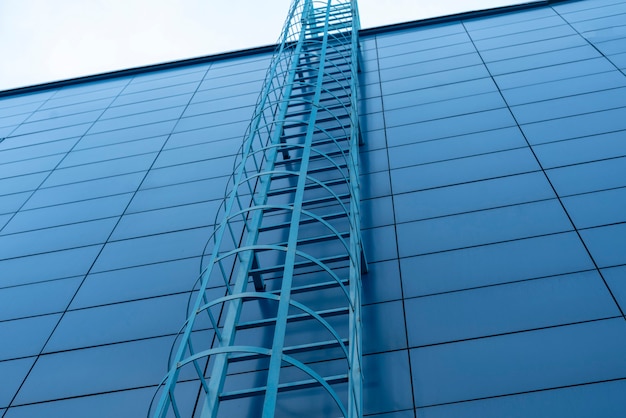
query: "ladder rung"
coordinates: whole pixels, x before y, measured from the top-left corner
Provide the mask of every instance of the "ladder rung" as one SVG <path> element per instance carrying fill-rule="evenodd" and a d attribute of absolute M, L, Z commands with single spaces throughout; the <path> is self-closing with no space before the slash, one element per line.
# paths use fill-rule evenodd
<path fill-rule="evenodd" d="M 346 168 L 347 164 L 345 163 L 341 163 L 343 164 L 337 164 L 337 166 L 328 166 L 310 169 L 307 172 L 307 174 L 321 173 L 323 172 L 336 170 L 339 168 Z M 282 175 L 276 175 L 271 178 L 274 180 L 278 180 L 288 178 L 293 178 L 293 174 L 286 174 Z"/>
<path fill-rule="evenodd" d="M 340 126 L 336 127 L 331 127 L 327 129 L 325 133 L 320 132 L 322 131 L 316 132 L 325 136 L 323 137 L 327 139 L 326 134 L 330 134 L 334 131 L 340 131 L 342 134 L 338 136 L 338 138 L 345 137 L 343 134 L 343 131 L 349 131 L 351 127 L 347 126 Z M 294 138 L 300 138 L 304 137 L 304 133 L 298 133 L 296 134 L 284 134 L 281 138 L 281 140 L 286 140 Z M 317 141 L 314 141 L 314 144 L 317 144 Z"/>
<path fill-rule="evenodd" d="M 280 229 L 289 228 L 291 222 L 285 222 L 279 224 L 262 227 L 259 228 L 259 232 L 263 232 L 267 231 Z M 329 215 L 321 216 L 321 218 L 327 221 L 341 218 L 348 216 L 343 211 L 338 213 L 331 214 Z M 300 225 L 314 223 L 319 221 L 313 218 L 308 218 L 300 221 Z"/>
<path fill-rule="evenodd" d="M 351 197 L 352 196 L 348 193 L 342 194 L 336 196 L 330 196 L 313 199 L 308 200 L 303 202 L 303 207 L 314 205 L 322 203 L 332 202 L 336 202 L 338 200 L 342 201 Z M 283 210 L 282 208 L 269 208 L 264 210 L 264 213 L 267 213 L 276 211 Z"/>
<path fill-rule="evenodd" d="M 284 270 L 285 266 L 281 264 L 279 265 L 251 270 L 249 272 L 250 275 L 255 274 L 262 274 L 278 272 Z M 346 261 L 350 259 L 349 255 L 345 254 L 346 255 L 327 257 L 319 259 L 320 262 L 324 264 L 328 264 L 342 261 Z M 318 265 L 310 260 L 294 263 L 294 269 L 312 266 Z"/>
<path fill-rule="evenodd" d="M 297 191 L 298 187 L 287 187 L 279 189 L 272 190 L 267 193 L 267 196 L 276 196 L 293 193 Z M 348 184 L 344 178 L 339 179 L 331 180 L 330 181 L 322 182 L 323 185 L 329 187 L 345 184 Z M 318 189 L 324 187 L 320 184 L 316 183 L 310 183 L 305 186 L 305 190 L 309 190 Z"/>
<path fill-rule="evenodd" d="M 339 345 L 339 341 L 334 340 L 305 344 L 283 348 L 283 353 L 288 354 L 293 354 L 335 347 Z M 267 358 L 267 356 L 259 354 L 252 353 L 248 354 L 243 354 L 231 355 L 228 360 L 231 362 L 237 362 L 253 360 Z M 349 345 L 349 339 L 343 339 L 341 340 L 344 345 Z"/>
<path fill-rule="evenodd" d="M 254 388 L 236 391 L 227 392 L 220 394 L 220 400 L 224 400 L 239 399 L 239 398 L 255 396 L 265 393 L 267 388 L 264 386 Z M 313 379 L 294 382 L 278 384 L 278 392 L 282 392 L 294 390 L 303 389 L 319 386 L 319 382 Z M 336 384 L 348 382 L 348 374 L 344 375 L 340 375 L 325 377 L 324 380 L 329 384 Z"/>
<path fill-rule="evenodd" d="M 238 330 L 255 328 L 270 325 L 276 322 L 278 318 L 267 318 L 254 321 L 245 322 L 237 325 L 236 328 Z M 322 317 L 329 317 L 341 315 L 348 313 L 349 309 L 347 307 L 338 308 L 325 310 L 316 312 L 318 314 Z M 287 318 L 287 322 L 297 322 L 315 318 L 306 313 L 290 315 Z"/>
<path fill-rule="evenodd" d="M 339 286 L 339 282 L 332 280 L 334 281 L 330 281 L 301 286 L 294 287 L 290 290 L 292 294 L 303 293 L 308 292 L 314 290 L 324 290 L 333 288 Z M 340 281 L 344 285 L 348 285 L 349 281 L 346 279 Z M 274 294 L 279 294 L 281 290 L 276 290 L 268 292 Z"/>
<path fill-rule="evenodd" d="M 349 231 L 344 232 L 340 232 L 339 236 L 335 234 L 330 234 L 319 236 L 299 239 L 297 245 L 306 245 L 330 241 L 335 239 L 339 239 L 339 237 L 345 238 L 349 236 Z M 273 245 L 285 247 L 289 244 L 286 242 L 283 242 L 274 244 Z M 259 253 L 263 252 L 272 251 L 272 249 L 260 249 L 255 251 Z"/>

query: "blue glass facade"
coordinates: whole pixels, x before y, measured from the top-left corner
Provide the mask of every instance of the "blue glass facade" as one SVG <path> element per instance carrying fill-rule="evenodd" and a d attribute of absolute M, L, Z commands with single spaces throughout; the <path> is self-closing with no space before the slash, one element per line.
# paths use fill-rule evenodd
<path fill-rule="evenodd" d="M 381 418 L 438 417 L 619 417 L 626 411 L 626 322 L 626 0 L 585 0 L 554 2 L 363 32 L 361 38 L 362 226 L 370 272 L 363 277 L 364 415 Z M 252 54 L 74 83 L 0 98 L 0 221 L 0 417 L 144 417 L 156 387 L 166 372 L 170 347 L 187 314 L 187 301 L 199 270 L 201 256 L 272 55 L 266 51 Z M 310 391 L 311 416 L 324 416 L 328 401 L 317 391 Z M 186 416 L 192 416 L 198 395 L 197 383 L 189 380 L 182 389 L 188 398 Z M 232 403 L 231 416 L 257 416 L 243 404 Z"/>

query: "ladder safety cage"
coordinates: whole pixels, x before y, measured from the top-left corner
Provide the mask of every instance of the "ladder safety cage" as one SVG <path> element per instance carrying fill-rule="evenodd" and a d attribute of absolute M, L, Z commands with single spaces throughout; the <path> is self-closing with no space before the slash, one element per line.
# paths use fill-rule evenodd
<path fill-rule="evenodd" d="M 366 270 L 360 227 L 358 84 L 358 39 L 359 21 L 356 0 L 293 0 L 290 10 L 248 128 L 233 167 L 233 171 L 215 221 L 216 226 L 204 249 L 199 276 L 188 301 L 187 316 L 170 351 L 167 374 L 156 390 L 147 415 L 160 418 L 253 416 L 267 418 L 337 416 L 355 418 L 362 416 L 361 328 L 361 272 Z"/>

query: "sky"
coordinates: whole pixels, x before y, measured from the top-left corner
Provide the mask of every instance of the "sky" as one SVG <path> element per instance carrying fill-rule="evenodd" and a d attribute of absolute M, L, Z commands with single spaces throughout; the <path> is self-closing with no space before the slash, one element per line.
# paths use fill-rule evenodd
<path fill-rule="evenodd" d="M 0 91 L 8 89 L 117 70 L 272 44 L 276 43 L 292 0 L 42 0 L 0 0 Z M 359 0 L 361 26 L 365 28 L 526 2 L 520 0 Z"/>

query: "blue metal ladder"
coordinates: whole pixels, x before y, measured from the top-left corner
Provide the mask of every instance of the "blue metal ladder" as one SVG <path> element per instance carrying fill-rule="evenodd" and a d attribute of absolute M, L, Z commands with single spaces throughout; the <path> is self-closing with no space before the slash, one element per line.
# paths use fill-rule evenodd
<path fill-rule="evenodd" d="M 212 417 L 240 417 L 319 416 L 316 407 L 324 407 L 324 416 L 362 417 L 361 332 L 361 270 L 365 268 L 360 229 L 358 145 L 357 84 L 358 14 L 355 0 L 294 0 L 278 47 L 271 64 L 233 174 L 206 253 L 210 254 L 190 299 L 188 317 L 172 350 L 168 372 L 155 396 L 150 412 L 156 417 L 183 416 L 182 401 L 191 387 L 198 392 L 196 407 L 189 416 Z M 316 395 L 323 399 L 316 405 L 311 404 Z"/>

